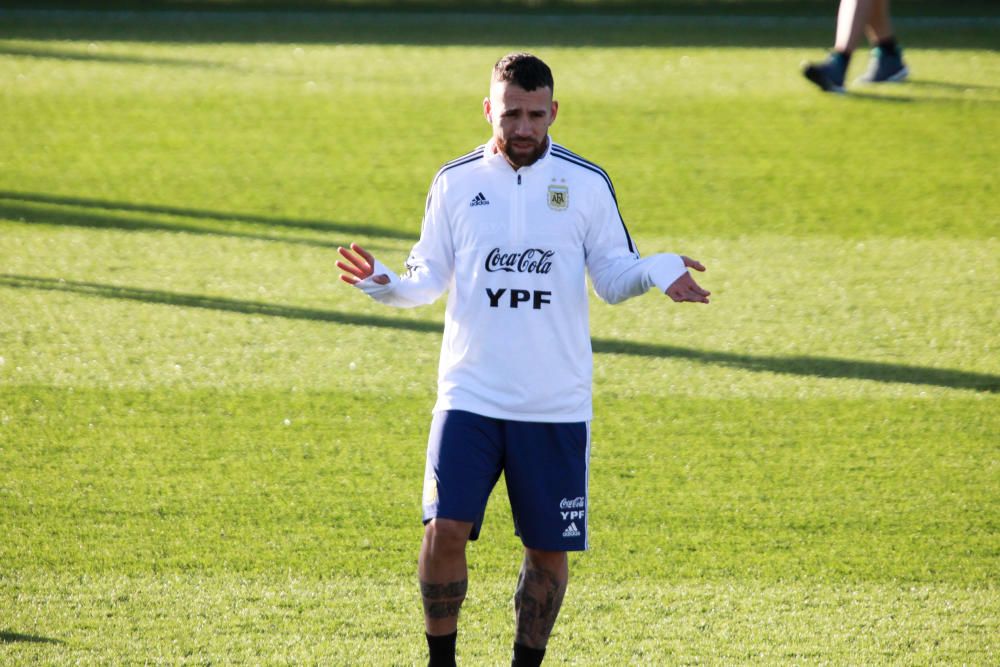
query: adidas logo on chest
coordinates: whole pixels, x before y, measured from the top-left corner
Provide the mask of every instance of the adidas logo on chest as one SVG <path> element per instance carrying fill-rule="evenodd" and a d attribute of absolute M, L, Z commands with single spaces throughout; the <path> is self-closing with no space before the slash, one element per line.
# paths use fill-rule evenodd
<path fill-rule="evenodd" d="M 479 192 L 472 200 L 470 203 L 470 207 L 483 206 L 491 204 L 482 192 Z"/>

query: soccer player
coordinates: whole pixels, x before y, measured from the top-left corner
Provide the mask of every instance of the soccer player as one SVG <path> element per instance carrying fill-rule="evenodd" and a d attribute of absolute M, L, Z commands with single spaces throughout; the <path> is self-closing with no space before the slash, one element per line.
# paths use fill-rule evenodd
<path fill-rule="evenodd" d="M 431 666 L 454 665 L 458 615 L 467 590 L 466 543 L 479 537 L 488 496 L 503 471 L 517 533 L 524 546 L 524 559 L 514 598 L 516 628 L 512 665 L 540 665 L 568 583 L 568 552 L 586 550 L 592 366 L 585 271 L 589 271 L 597 295 L 612 304 L 655 288 L 675 301 L 708 303 L 709 293 L 696 283 L 686 269 L 706 270 L 699 262 L 679 255 L 661 254 L 641 259 L 620 215 L 612 182 L 601 168 L 552 141 L 548 132 L 558 113 L 550 67 L 533 55 L 515 52 L 496 62 L 483 108 L 493 138 L 469 153 L 445 164 L 435 176 L 427 197 L 421 235 L 408 258 L 404 275 L 398 276 L 357 244 L 339 249 L 341 278 L 380 302 L 401 308 L 429 304 L 448 291 L 436 402 L 428 441 L 423 496 L 424 537 L 417 565 Z"/>
<path fill-rule="evenodd" d="M 824 62 L 807 64 L 803 71 L 804 76 L 826 92 L 844 93 L 844 83 L 850 59 L 860 40 L 862 32 L 867 32 L 868 41 L 874 45 L 867 72 L 857 80 L 861 83 L 878 83 L 903 81 L 908 75 L 909 71 L 902 59 L 902 50 L 896 40 L 889 12 L 889 0 L 840 0 L 834 49 Z"/>

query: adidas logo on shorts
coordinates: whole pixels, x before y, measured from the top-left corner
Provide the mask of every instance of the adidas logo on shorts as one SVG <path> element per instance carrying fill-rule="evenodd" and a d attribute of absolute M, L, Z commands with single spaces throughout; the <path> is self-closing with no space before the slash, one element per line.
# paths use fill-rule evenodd
<path fill-rule="evenodd" d="M 575 537 L 579 537 L 581 534 L 574 521 L 568 526 L 561 535 L 565 538 Z"/>

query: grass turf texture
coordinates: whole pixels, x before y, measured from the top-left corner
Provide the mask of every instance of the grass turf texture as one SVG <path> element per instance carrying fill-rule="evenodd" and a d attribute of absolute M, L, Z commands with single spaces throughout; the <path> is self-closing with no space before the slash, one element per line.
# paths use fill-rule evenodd
<path fill-rule="evenodd" d="M 189 22 L 183 34 L 154 21 L 32 20 L 0 16 L 0 424 L 0 661 L 19 663 L 232 662 L 418 664 L 423 654 L 415 571 L 423 446 L 433 397 L 442 304 L 406 313 L 381 308 L 336 282 L 335 245 L 356 239 L 399 266 L 417 232 L 426 187 L 437 166 L 486 138 L 478 112 L 490 63 L 510 47 L 483 20 L 436 35 L 391 17 L 344 17 L 320 27 L 268 22 Z M 797 74 L 799 60 L 818 57 L 833 25 L 798 28 L 664 22 L 602 30 L 597 24 L 564 22 L 547 35 L 513 17 L 505 23 L 554 66 L 562 109 L 553 136 L 611 171 L 630 229 L 644 252 L 679 249 L 706 261 L 712 306 L 679 307 L 655 295 L 592 310 L 596 355 L 591 553 L 573 557 L 571 588 L 549 651 L 555 664 L 698 662 L 995 663 L 998 655 L 998 363 L 995 346 L 998 299 L 997 111 L 1000 64 L 989 27 L 942 31 L 914 25 L 906 37 L 913 82 L 841 97 L 819 95 Z M 483 539 L 470 549 L 472 579 L 459 652 L 469 664 L 499 664 L 508 656 L 517 550 L 501 485 L 491 504 Z"/>

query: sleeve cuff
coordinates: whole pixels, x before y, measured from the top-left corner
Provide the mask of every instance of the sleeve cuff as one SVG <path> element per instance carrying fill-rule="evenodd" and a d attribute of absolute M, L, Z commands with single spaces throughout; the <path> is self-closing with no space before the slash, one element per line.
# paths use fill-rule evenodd
<path fill-rule="evenodd" d="M 682 258 L 678 255 L 674 254 L 661 254 L 657 256 L 658 261 L 649 271 L 650 278 L 662 294 L 680 277 L 687 271 Z"/>
<path fill-rule="evenodd" d="M 391 291 L 399 281 L 399 276 L 376 259 L 374 265 L 374 270 L 372 276 L 358 282 L 354 286 L 371 296 L 375 296 L 381 294 Z M 384 275 L 389 278 L 389 282 L 383 285 L 375 282 L 374 277 Z"/>

